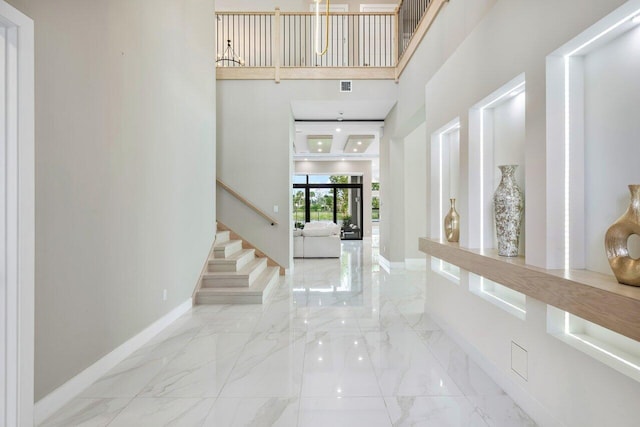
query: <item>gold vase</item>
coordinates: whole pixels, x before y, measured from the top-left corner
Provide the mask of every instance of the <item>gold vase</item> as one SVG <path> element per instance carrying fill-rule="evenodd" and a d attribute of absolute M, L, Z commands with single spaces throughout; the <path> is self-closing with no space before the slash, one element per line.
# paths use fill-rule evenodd
<path fill-rule="evenodd" d="M 634 259 L 629 255 L 628 244 L 628 240 L 631 235 L 640 235 L 640 185 L 628 185 L 631 195 L 630 207 L 627 210 L 607 231 L 605 237 L 605 246 L 609 263 L 614 274 L 619 283 L 634 286 L 640 286 L 640 259 Z"/>
<path fill-rule="evenodd" d="M 459 223 L 460 217 L 455 208 L 455 198 L 451 198 L 450 201 L 451 206 L 449 211 L 444 219 L 444 226 L 445 236 L 448 242 L 459 242 Z"/>

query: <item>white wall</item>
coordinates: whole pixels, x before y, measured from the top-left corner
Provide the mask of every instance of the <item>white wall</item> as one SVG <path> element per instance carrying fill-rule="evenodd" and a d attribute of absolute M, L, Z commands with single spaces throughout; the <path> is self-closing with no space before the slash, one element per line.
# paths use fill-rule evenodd
<path fill-rule="evenodd" d="M 524 180 L 525 172 L 525 159 L 524 155 L 525 135 L 525 102 L 526 96 L 524 92 L 516 96 L 497 106 L 493 110 L 493 138 L 494 158 L 493 162 L 496 166 L 494 171 L 494 181 L 496 189 L 501 179 L 501 173 L 497 166 L 514 164 L 518 166 L 515 173 L 516 181 L 523 191 L 525 190 L 525 184 Z"/>
<path fill-rule="evenodd" d="M 498 0 L 425 85 L 426 134 L 430 134 L 455 117 L 461 117 L 461 200 L 468 197 L 467 165 L 478 159 L 469 158 L 468 115 L 471 107 L 500 87 L 523 73 L 526 77 L 526 111 L 524 139 L 526 228 L 526 258 L 528 263 L 544 266 L 546 261 L 546 69 L 546 56 L 624 2 L 615 0 L 584 3 L 578 0 L 552 1 Z M 452 331 L 471 349 L 476 358 L 484 360 L 490 371 L 497 372 L 519 403 L 541 422 L 573 426 L 636 425 L 640 411 L 635 403 L 640 396 L 640 384 L 545 334 L 545 305 L 533 300 L 527 301 L 527 320 L 523 322 L 468 292 L 466 288 L 449 284 L 437 275 L 430 275 L 427 281 L 430 310 L 451 327 Z M 586 106 L 605 102 L 591 114 L 602 116 L 586 131 L 599 140 L 607 139 L 607 150 L 617 149 L 604 133 L 596 134 L 608 123 L 627 129 L 633 136 L 638 134 L 638 123 L 630 124 L 635 96 L 619 104 L 625 93 L 638 93 L 637 81 L 630 83 L 631 76 L 638 74 L 637 59 L 626 47 L 625 53 L 613 51 L 601 58 L 601 64 L 592 63 L 592 80 L 609 81 L 603 91 L 616 90 L 616 103 L 630 113 L 616 114 L 613 105 L 604 100 L 608 95 L 603 92 L 591 94 L 592 100 L 586 99 Z M 528 350 L 529 380 L 525 381 L 511 373 L 510 346 L 513 340 Z M 628 202 L 626 186 L 638 175 L 626 175 L 617 187 L 610 184 L 606 188 L 620 188 L 613 220 L 622 213 Z M 637 168 L 623 162 L 620 166 L 607 166 L 609 174 L 620 169 L 637 174 Z M 416 95 L 411 95 L 406 102 L 401 87 L 398 106 L 407 105 Z M 628 143 L 624 146 L 632 158 L 637 158 L 636 146 Z M 474 214 L 468 206 L 460 212 L 463 219 Z M 627 141 L 638 139 L 624 135 Z"/>
<path fill-rule="evenodd" d="M 640 407 L 636 404 L 640 398 L 640 383 L 622 374 L 546 333 L 546 305 L 527 297 L 526 320 L 521 320 L 469 291 L 466 273 L 462 272 L 462 286 L 454 284 L 436 273 L 428 272 L 428 291 L 427 310 L 439 319 L 444 319 L 447 328 L 451 329 L 485 370 L 509 383 L 508 393 L 542 426 L 604 426 L 629 427 L 637 425 L 640 414 Z M 528 382 L 511 370 L 511 341 L 523 347 L 528 353 Z M 484 398 L 485 405 L 492 400 L 497 407 L 500 397 L 490 396 Z M 468 380 L 472 388 L 480 385 L 471 374 Z M 471 395 L 472 401 L 481 397 Z"/>
<path fill-rule="evenodd" d="M 426 214 L 427 206 L 425 202 L 426 188 L 427 184 L 423 177 L 426 166 L 426 153 L 428 146 L 424 123 L 404 138 L 404 198 L 405 202 L 404 217 L 404 258 L 425 260 L 424 254 L 418 250 L 418 243 L 414 236 L 425 236 L 427 232 L 426 227 Z"/>
<path fill-rule="evenodd" d="M 496 0 L 461 1 L 449 1 L 443 8 L 402 74 L 399 82 L 398 113 L 402 120 L 397 129 L 403 128 L 402 122 L 408 122 L 415 114 L 421 114 L 419 124 L 425 115 L 420 110 L 424 105 L 424 93 L 416 89 L 423 87 L 438 70 L 444 62 L 457 48 L 494 4 Z M 447 104 L 448 100 L 444 97 L 440 102 Z"/>
<path fill-rule="evenodd" d="M 272 81 L 251 81 L 219 80 L 217 84 L 218 115 L 217 138 L 219 142 L 217 151 L 218 177 L 251 202 L 277 219 L 280 224 L 273 227 L 224 191 L 218 191 L 218 219 L 266 253 L 282 266 L 289 268 L 291 227 L 290 210 L 285 208 L 291 204 L 291 151 L 293 143 L 291 139 L 291 101 L 375 101 L 395 99 L 397 87 L 393 81 L 361 80 L 351 93 L 340 93 L 338 82 L 334 80 L 311 81 L 299 80 L 289 80 L 276 84 Z M 280 208 L 278 213 L 272 212 L 275 204 Z"/>
<path fill-rule="evenodd" d="M 599 2 L 578 15 L 574 11 L 583 3 L 567 1 L 560 6 L 555 2 L 510 2 L 500 1 L 427 84 L 426 91 L 427 133 L 454 117 L 468 117 L 470 107 L 510 80 L 524 72 L 526 79 L 526 102 L 525 175 L 526 255 L 528 263 L 541 266 L 546 265 L 546 231 L 546 195 L 545 143 L 546 139 L 545 58 L 551 52 L 622 2 L 618 0 Z M 476 160 L 467 158 L 468 146 L 467 126 L 462 122 L 461 143 L 461 163 L 463 174 L 466 170 L 463 165 Z M 544 22 L 545 28 L 552 23 L 555 30 L 546 32 L 544 38 L 539 37 L 539 29 Z M 468 217 L 475 213 L 466 211 L 465 204 L 461 203 L 461 216 Z M 464 185 L 460 194 L 463 203 L 467 195 Z M 474 78 L 469 78 L 468 70 L 473 70 Z M 467 184 L 467 176 L 461 176 L 461 181 Z M 534 15 L 538 21 L 529 18 Z"/>
<path fill-rule="evenodd" d="M 363 178 L 363 193 L 362 197 L 363 209 L 363 229 L 364 237 L 370 237 L 372 227 L 371 212 L 372 185 L 372 160 L 364 161 L 295 161 L 295 174 L 328 174 L 351 175 L 361 175 Z"/>
<path fill-rule="evenodd" d="M 36 36 L 36 272 L 35 400 L 41 398 L 191 297 L 213 240 L 215 219 L 215 149 L 214 2 L 210 0 L 177 0 L 172 2 L 115 0 L 10 0 L 13 4 L 35 20 Z M 166 288 L 169 298 L 163 302 L 162 293 Z"/>
<path fill-rule="evenodd" d="M 406 218 L 404 214 L 405 210 L 405 176 L 402 172 L 405 160 L 403 139 L 391 140 L 389 153 L 390 169 L 396 172 L 391 174 L 390 180 L 383 185 L 390 191 L 385 191 L 384 195 L 387 206 L 392 203 L 391 207 L 393 214 L 389 219 L 382 219 L 390 232 L 389 237 L 382 248 L 384 253 L 388 251 L 397 256 L 387 259 L 392 262 L 404 262 L 405 258 L 404 250 L 405 248 L 405 222 Z M 390 200 L 385 197 L 390 194 L 394 194 L 394 197 Z"/>
<path fill-rule="evenodd" d="M 640 90 L 640 27 L 636 27 L 586 56 L 584 60 L 585 96 L 585 248 L 587 269 L 611 274 L 604 247 L 604 238 L 607 228 L 624 213 L 629 205 L 628 184 L 640 184 L 640 169 L 637 164 L 640 157 L 640 121 L 638 117 L 638 95 Z M 638 252 L 640 246 L 636 244 L 632 248 Z M 627 141 L 636 141 L 631 146 Z"/>
<path fill-rule="evenodd" d="M 493 163 L 495 167 L 493 172 L 494 182 L 493 188 L 497 189 L 502 176 L 498 166 L 503 165 L 518 165 L 515 174 L 516 182 L 523 192 L 526 192 L 525 173 L 525 108 L 526 94 L 523 92 L 518 95 L 508 99 L 491 110 L 493 129 Z M 519 255 L 525 255 L 526 237 L 525 231 L 526 225 L 526 215 L 523 214 L 519 246 Z M 495 226 L 491 231 L 494 243 L 493 247 L 498 248 Z"/>
<path fill-rule="evenodd" d="M 459 201 L 460 187 L 460 129 L 454 129 L 442 134 L 438 131 L 431 135 L 429 155 L 431 162 L 429 170 L 431 173 L 429 178 L 431 198 L 427 199 L 429 205 L 429 211 L 434 219 L 431 224 L 430 232 L 426 235 L 435 238 L 445 238 L 444 227 L 444 219 L 451 207 L 450 198 L 456 198 L 456 211 L 458 211 L 457 205 Z M 426 214 L 423 222 L 427 223 Z M 442 139 L 442 146 L 440 146 L 440 139 Z M 425 185 L 425 192 L 428 193 Z"/>
<path fill-rule="evenodd" d="M 379 231 L 380 235 L 379 246 L 379 255 L 390 261 L 391 255 L 396 255 L 396 261 L 403 259 L 404 255 L 390 250 L 391 232 L 393 224 L 393 220 L 396 216 L 401 215 L 401 211 L 396 210 L 393 203 L 386 203 L 385 200 L 395 201 L 397 193 L 402 188 L 392 187 L 391 176 L 391 143 L 392 145 L 391 133 L 385 131 L 380 139 L 379 156 L 379 165 L 380 169 L 379 180 L 380 186 L 379 195 L 380 199 L 379 220 Z M 396 126 L 397 120 L 397 105 L 391 109 L 385 121 L 385 130 L 388 127 L 392 129 Z"/>
<path fill-rule="evenodd" d="M 430 113 L 425 111 L 425 98 L 423 89 L 426 84 L 490 9 L 497 0 L 458 1 L 447 2 L 401 75 L 398 85 L 398 102 L 396 108 L 385 122 L 385 134 L 381 141 L 381 151 L 390 148 L 389 141 L 396 139 L 401 140 L 423 122 Z M 403 215 L 404 191 L 391 181 L 396 172 L 390 169 L 390 162 L 385 161 L 385 156 L 381 154 L 380 172 L 381 196 L 380 254 L 389 260 L 400 261 L 404 259 L 404 242 L 400 245 L 392 244 L 391 227 L 385 227 L 384 220 L 391 221 L 394 227 L 400 224 L 393 216 Z M 445 108 L 451 100 L 446 96 L 442 96 L 437 100 Z M 440 127 L 457 116 L 453 115 L 445 119 L 441 119 Z M 459 200 L 457 206 L 461 214 L 465 207 L 464 202 Z M 429 170 L 425 167 L 423 178 L 428 179 Z M 420 235 L 415 235 L 409 239 L 417 240 Z M 425 164 L 430 162 L 429 153 Z M 466 118 L 461 116 L 461 122 L 465 122 Z M 427 212 L 427 219 L 431 216 Z"/>

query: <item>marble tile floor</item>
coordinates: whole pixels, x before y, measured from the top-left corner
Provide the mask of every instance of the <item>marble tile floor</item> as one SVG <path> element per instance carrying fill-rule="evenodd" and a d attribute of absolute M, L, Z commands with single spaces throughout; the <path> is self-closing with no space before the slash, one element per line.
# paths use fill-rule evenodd
<path fill-rule="evenodd" d="M 344 242 L 342 259 L 308 259 L 295 261 L 294 274 L 281 279 L 279 286 L 265 305 L 220 305 L 195 307 L 40 426 L 63 426 L 225 426 L 530 426 L 535 424 L 425 313 L 425 271 L 403 271 L 388 274 L 378 266 L 376 245 L 366 239 L 361 242 Z"/>

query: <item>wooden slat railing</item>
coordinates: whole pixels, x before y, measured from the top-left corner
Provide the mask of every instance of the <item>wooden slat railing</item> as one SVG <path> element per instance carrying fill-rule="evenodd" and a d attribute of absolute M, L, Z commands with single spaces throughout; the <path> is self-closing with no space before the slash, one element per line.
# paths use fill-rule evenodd
<path fill-rule="evenodd" d="M 278 225 L 278 221 L 274 218 L 270 216 L 262 210 L 241 195 L 222 181 L 219 179 L 217 179 L 217 184 L 226 191 L 248 207 L 253 210 L 259 215 L 265 219 L 273 226 Z"/>
<path fill-rule="evenodd" d="M 277 84 L 282 79 L 398 79 L 432 23 L 447 0 L 402 0 L 395 12 L 373 12 L 369 13 L 331 12 L 329 53 L 321 57 L 315 55 L 314 42 L 314 13 L 304 12 L 281 12 L 278 7 L 272 12 L 217 12 L 217 27 L 218 51 L 216 75 L 218 79 L 245 79 L 254 80 L 273 79 Z M 233 48 L 234 58 L 229 58 L 228 45 Z M 321 28 L 321 33 L 323 41 L 325 28 Z"/>
<path fill-rule="evenodd" d="M 398 80 L 417 48 L 435 20 L 445 3 L 449 3 L 449 0 L 429 0 L 425 9 L 421 12 L 417 26 L 411 30 L 406 42 L 402 41 L 403 34 L 398 37 L 399 43 L 403 43 L 402 47 L 399 46 L 398 51 L 401 51 L 396 67 L 396 80 Z M 422 4 L 426 0 L 413 0 L 417 7 Z M 403 23 L 399 23 L 397 27 L 403 27 Z"/>

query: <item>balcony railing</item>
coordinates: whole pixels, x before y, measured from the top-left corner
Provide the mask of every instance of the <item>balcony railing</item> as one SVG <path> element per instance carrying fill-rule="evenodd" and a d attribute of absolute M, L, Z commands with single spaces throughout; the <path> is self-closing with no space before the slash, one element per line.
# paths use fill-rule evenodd
<path fill-rule="evenodd" d="M 427 9 L 433 1 L 431 0 L 409 0 L 401 2 L 401 3 L 398 9 L 398 23 L 399 27 L 398 32 L 400 36 L 398 39 L 398 44 L 399 58 L 404 53 L 417 29 L 419 24 Z"/>
<path fill-rule="evenodd" d="M 402 71 L 398 67 L 405 55 L 411 56 L 419 40 L 413 40 L 414 36 L 425 23 L 424 17 L 432 11 L 427 27 L 431 23 L 446 0 L 404 0 L 394 12 L 384 13 L 360 13 L 330 12 L 328 38 L 325 18 L 322 14 L 317 30 L 315 13 L 272 12 L 217 12 L 217 60 L 218 78 L 273 79 L 278 81 L 282 78 L 397 78 Z M 315 50 L 322 49 L 328 44 L 326 55 L 318 55 Z M 316 46 L 316 40 L 320 41 L 321 47 Z"/>
<path fill-rule="evenodd" d="M 363 14 L 359 13 L 331 13 L 329 20 L 328 54 L 320 56 L 315 53 L 315 15 L 311 13 L 282 13 L 281 18 L 282 40 L 281 38 L 282 67 L 395 67 L 394 45 L 395 33 L 395 14 L 389 13 Z M 319 32 L 319 39 L 323 48 L 326 41 L 326 20 L 322 17 Z"/>
<path fill-rule="evenodd" d="M 217 67 L 237 67 L 241 66 L 252 67 L 272 67 L 274 63 L 274 52 L 273 45 L 275 21 L 275 13 L 271 12 L 264 13 L 217 13 Z M 241 58 L 243 62 L 235 61 L 230 56 L 229 46 L 235 54 L 236 58 Z"/>

